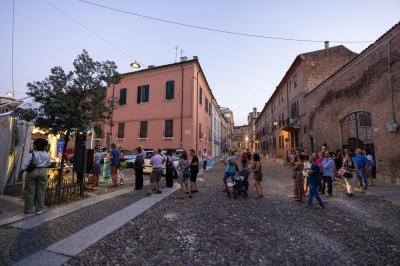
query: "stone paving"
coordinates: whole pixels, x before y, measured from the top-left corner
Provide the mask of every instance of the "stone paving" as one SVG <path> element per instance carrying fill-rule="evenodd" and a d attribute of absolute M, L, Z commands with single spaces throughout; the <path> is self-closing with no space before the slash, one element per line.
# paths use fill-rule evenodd
<path fill-rule="evenodd" d="M 223 173 L 223 166 L 219 163 L 199 181 L 199 192 L 191 199 L 181 199 L 178 191 L 98 242 L 69 261 L 66 265 L 283 265 L 400 265 L 400 208 L 373 195 L 356 194 L 354 198 L 346 198 L 342 186 L 335 186 L 334 197 L 324 199 L 327 209 L 306 209 L 304 204 L 294 202 L 290 197 L 290 170 L 283 166 L 266 161 L 263 162 L 265 199 L 254 199 L 254 189 L 250 185 L 250 197 L 246 199 L 240 198 L 235 200 L 222 193 L 221 177 Z"/>
<path fill-rule="evenodd" d="M 0 265 L 8 265 L 16 262 L 76 232 L 131 204 L 143 198 L 146 191 L 141 191 L 133 191 L 114 198 L 102 201 L 89 207 L 45 223 L 39 226 L 30 229 L 24 230 L 9 226 L 0 226 Z"/>

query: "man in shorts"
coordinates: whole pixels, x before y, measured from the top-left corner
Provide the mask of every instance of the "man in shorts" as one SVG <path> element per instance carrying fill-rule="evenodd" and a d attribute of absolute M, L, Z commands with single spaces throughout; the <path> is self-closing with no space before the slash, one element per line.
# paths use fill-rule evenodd
<path fill-rule="evenodd" d="M 149 196 L 151 195 L 153 190 L 156 191 L 156 194 L 160 194 L 162 193 L 160 185 L 160 181 L 162 172 L 162 168 L 164 163 L 164 158 L 161 154 L 161 149 L 158 149 L 156 154 L 152 157 L 150 163 L 152 166 L 152 172 L 150 178 L 150 183 L 151 183 L 149 192 L 145 195 Z"/>
<path fill-rule="evenodd" d="M 229 156 L 224 160 L 224 164 L 226 165 L 225 175 L 224 173 L 223 181 L 225 188 L 223 191 L 223 192 L 227 192 L 228 190 L 227 180 L 230 176 L 232 180 L 235 177 L 237 166 L 235 154 L 234 152 L 230 152 L 230 156 Z"/>

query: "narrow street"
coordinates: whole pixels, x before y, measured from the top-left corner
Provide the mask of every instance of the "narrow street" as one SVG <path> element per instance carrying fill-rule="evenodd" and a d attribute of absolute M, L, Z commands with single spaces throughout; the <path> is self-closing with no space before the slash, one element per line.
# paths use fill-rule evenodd
<path fill-rule="evenodd" d="M 247 265 L 400 265 L 400 209 L 376 197 L 358 194 L 350 199 L 344 196 L 343 188 L 335 185 L 334 198 L 323 198 L 327 206 L 326 210 L 313 209 L 307 211 L 304 204 L 294 203 L 290 197 L 290 171 L 284 166 L 264 161 L 264 188 L 266 197 L 262 199 L 254 199 L 254 187 L 250 187 L 250 197 L 246 199 L 240 198 L 236 200 L 221 192 L 221 178 L 224 167 L 219 163 L 200 180 L 200 193 L 195 194 L 193 199 L 179 199 L 177 192 L 106 237 L 68 262 L 69 265 L 96 265 L 100 264 L 113 265 L 121 264 L 142 265 L 204 265 L 208 264 Z"/>

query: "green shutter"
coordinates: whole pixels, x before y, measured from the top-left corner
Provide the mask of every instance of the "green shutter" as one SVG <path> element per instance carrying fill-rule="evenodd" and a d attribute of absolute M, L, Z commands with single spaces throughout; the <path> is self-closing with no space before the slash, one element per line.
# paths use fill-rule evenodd
<path fill-rule="evenodd" d="M 166 84 L 166 99 L 169 100 L 174 99 L 174 82 L 172 79 L 171 81 L 167 81 Z"/>
<path fill-rule="evenodd" d="M 122 88 L 121 90 L 120 88 L 120 92 L 119 103 L 121 105 L 125 105 L 126 103 L 127 90 L 126 88 Z"/>
<path fill-rule="evenodd" d="M 119 123 L 118 124 L 118 128 L 117 137 L 120 138 L 124 138 L 124 135 L 125 123 L 123 122 Z"/>
<path fill-rule="evenodd" d="M 137 95 L 137 102 L 138 104 L 142 102 L 141 101 L 142 95 L 141 97 L 142 93 L 142 87 L 140 86 L 138 86 Z"/>

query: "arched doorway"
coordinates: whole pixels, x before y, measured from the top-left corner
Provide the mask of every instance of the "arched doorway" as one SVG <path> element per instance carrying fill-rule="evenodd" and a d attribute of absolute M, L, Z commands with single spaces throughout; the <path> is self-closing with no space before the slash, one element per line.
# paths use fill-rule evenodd
<path fill-rule="evenodd" d="M 346 116 L 340 120 L 342 143 L 343 150 L 345 148 L 356 150 L 358 148 L 365 149 L 369 150 L 373 156 L 375 155 L 373 138 L 373 134 L 372 121 L 370 113 L 363 111 L 354 112 Z"/>

